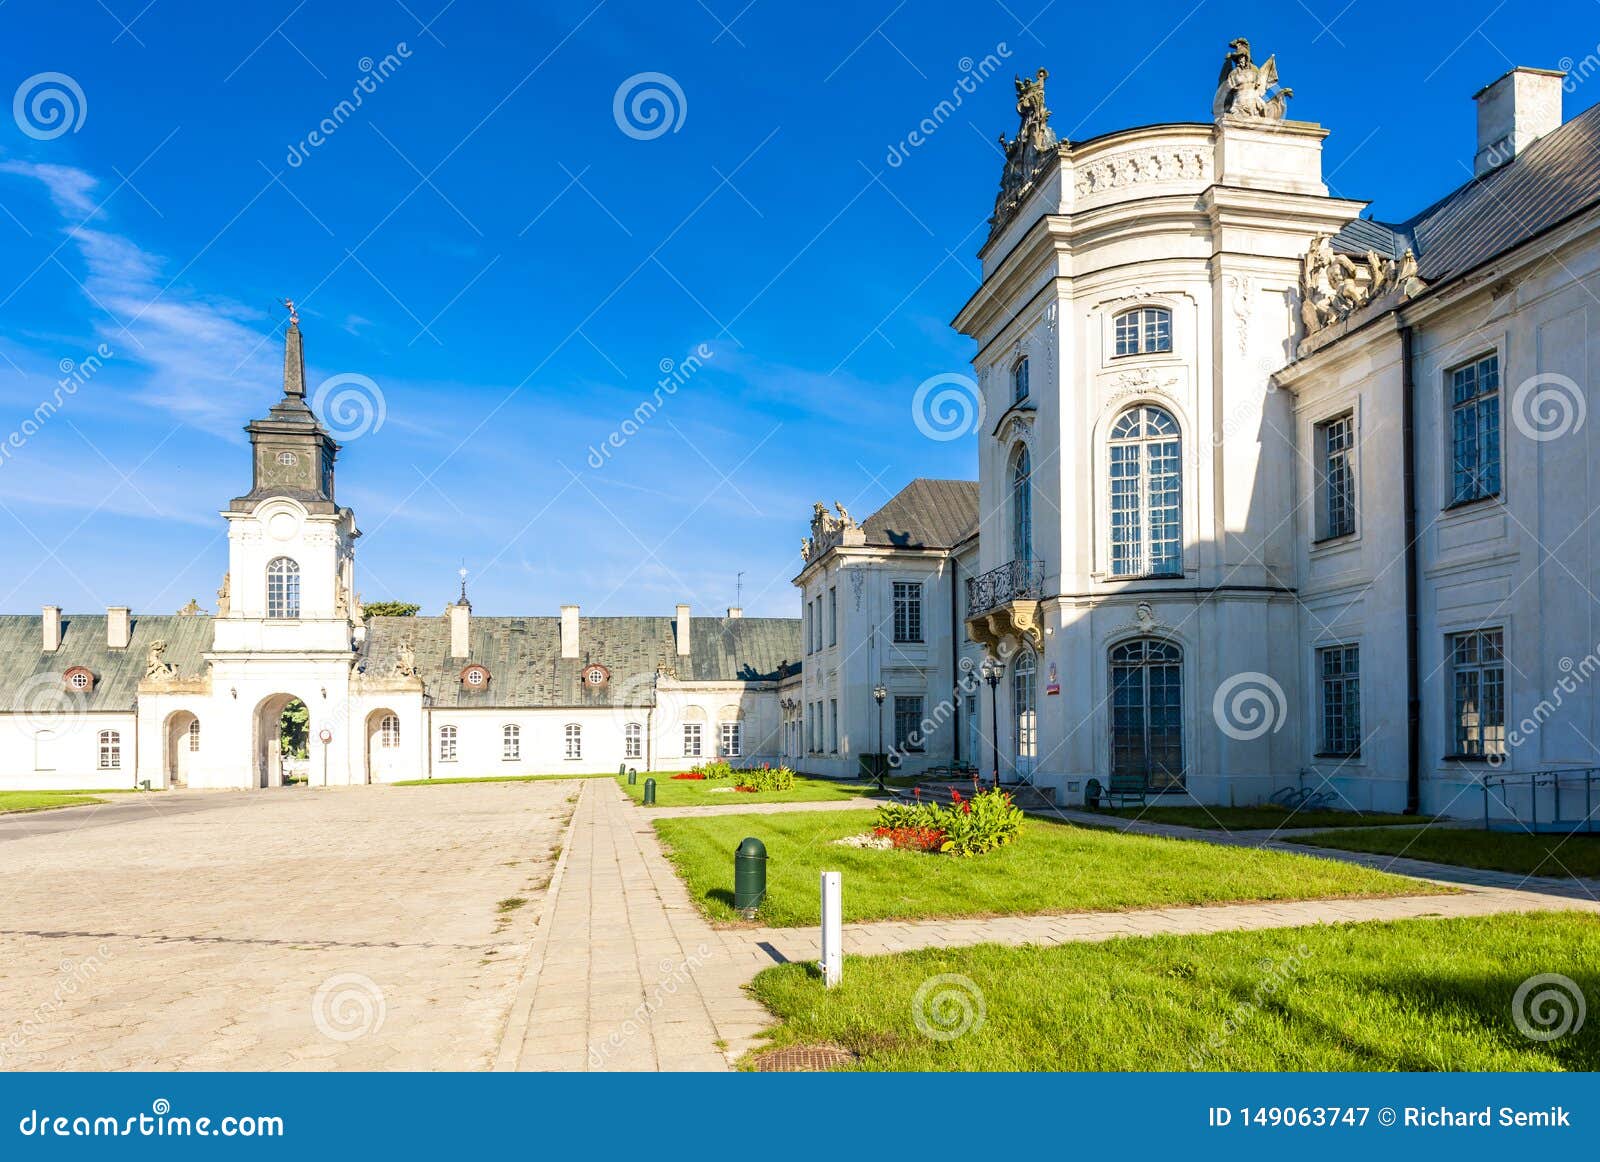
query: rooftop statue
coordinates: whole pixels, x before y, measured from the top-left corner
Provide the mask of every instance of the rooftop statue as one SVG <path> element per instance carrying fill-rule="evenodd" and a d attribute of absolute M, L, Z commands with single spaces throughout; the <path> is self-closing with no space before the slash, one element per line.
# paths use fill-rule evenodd
<path fill-rule="evenodd" d="M 1213 115 L 1219 119 L 1226 117 L 1243 120 L 1283 121 L 1286 113 L 1288 99 L 1293 96 L 1293 90 L 1283 86 L 1272 92 L 1279 82 L 1275 56 L 1270 56 L 1260 67 L 1253 63 L 1249 42 L 1243 38 L 1235 38 L 1230 44 L 1222 66 L 1213 106 Z"/>
<path fill-rule="evenodd" d="M 1048 76 L 1047 70 L 1040 68 L 1032 79 L 1015 78 L 1016 106 L 1020 121 L 1016 137 L 1008 141 L 1003 133 L 998 139 L 1006 158 L 999 190 L 990 222 L 993 231 L 1000 230 L 1026 197 L 1059 143 L 1048 123 L 1051 113 L 1045 104 L 1044 84 Z"/>

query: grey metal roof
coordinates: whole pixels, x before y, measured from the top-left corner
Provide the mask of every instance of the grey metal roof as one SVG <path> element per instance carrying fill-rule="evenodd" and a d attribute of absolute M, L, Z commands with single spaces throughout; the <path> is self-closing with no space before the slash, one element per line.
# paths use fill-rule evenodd
<path fill-rule="evenodd" d="M 1391 259 L 1398 259 L 1413 243 L 1411 239 L 1395 227 L 1375 220 L 1358 218 L 1347 223 L 1331 239 L 1332 248 L 1342 253 L 1364 257 L 1370 251 Z"/>
<path fill-rule="evenodd" d="M 972 534 L 978 526 L 979 504 L 979 486 L 976 481 L 917 478 L 910 483 L 862 524 L 868 545 L 902 548 L 951 548 Z"/>
<path fill-rule="evenodd" d="M 402 642 L 410 641 L 420 677 L 434 706 L 565 707 L 649 704 L 649 681 L 662 665 L 684 681 L 776 681 L 781 663 L 794 670 L 801 652 L 800 620 L 788 618 L 691 618 L 689 657 L 678 657 L 674 617 L 582 617 L 579 626 L 579 657 L 561 658 L 559 617 L 470 617 L 468 659 L 451 658 L 448 617 L 368 617 L 367 634 L 357 664 L 368 675 L 382 677 L 392 674 Z M 459 678 L 464 668 L 475 661 L 490 669 L 490 684 L 482 691 L 466 689 Z M 602 663 L 610 673 L 609 683 L 596 689 L 581 682 L 581 671 L 590 663 Z"/>
<path fill-rule="evenodd" d="M 197 678 L 205 673 L 204 653 L 212 646 L 212 621 L 208 615 L 133 615 L 129 647 L 115 651 L 106 646 L 106 615 L 64 614 L 61 647 L 50 654 L 42 650 L 42 618 L 38 615 L 0 615 L 0 711 L 48 710 L 49 677 L 61 678 L 69 668 L 82 665 L 94 674 L 93 689 L 83 697 L 82 708 L 89 711 L 124 711 L 133 709 L 137 684 L 145 673 L 150 645 L 159 639 L 168 642 L 163 660 L 176 666 L 179 678 Z"/>

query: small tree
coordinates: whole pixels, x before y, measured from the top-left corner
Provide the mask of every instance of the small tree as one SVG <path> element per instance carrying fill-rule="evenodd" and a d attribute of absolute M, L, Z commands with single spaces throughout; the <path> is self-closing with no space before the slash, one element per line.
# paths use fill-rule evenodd
<path fill-rule="evenodd" d="M 376 601 L 362 604 L 362 616 L 397 617 L 413 617 L 420 611 L 420 605 L 412 603 L 396 601 Z"/>

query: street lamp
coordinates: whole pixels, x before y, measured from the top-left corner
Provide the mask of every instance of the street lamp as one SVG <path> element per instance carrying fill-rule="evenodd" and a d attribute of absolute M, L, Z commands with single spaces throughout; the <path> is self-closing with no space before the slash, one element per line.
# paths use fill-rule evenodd
<path fill-rule="evenodd" d="M 872 694 L 877 706 L 877 751 L 875 759 L 875 764 L 877 779 L 877 789 L 881 793 L 885 790 L 884 783 L 884 756 L 882 743 L 883 737 L 882 708 L 888 693 L 886 688 L 881 682 L 873 688 Z"/>
<path fill-rule="evenodd" d="M 989 686 L 991 694 L 991 717 L 992 725 L 991 736 L 993 763 L 993 774 L 994 784 L 998 787 L 1000 780 L 998 733 L 997 689 L 1003 675 L 1003 666 L 994 657 L 985 657 L 981 671 L 983 679 Z"/>

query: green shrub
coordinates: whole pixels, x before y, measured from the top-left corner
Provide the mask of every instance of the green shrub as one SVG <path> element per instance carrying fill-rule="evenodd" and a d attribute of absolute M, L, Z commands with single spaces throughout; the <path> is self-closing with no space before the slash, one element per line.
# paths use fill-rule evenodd
<path fill-rule="evenodd" d="M 716 780 L 727 779 L 733 776 L 735 772 L 731 764 L 727 760 L 716 759 L 694 767 L 693 771 L 700 773 L 706 780 Z"/>
<path fill-rule="evenodd" d="M 795 785 L 795 774 L 793 770 L 785 766 L 775 768 L 765 764 L 761 767 L 740 772 L 737 787 L 739 791 L 754 793 L 794 790 Z"/>
<path fill-rule="evenodd" d="M 952 788 L 953 803 L 948 806 L 935 803 L 886 803 L 878 808 L 876 834 L 891 835 L 915 830 L 925 833 L 936 831 L 944 833 L 944 840 L 939 849 L 942 853 L 966 856 L 979 855 L 1013 842 L 1020 833 L 1024 817 L 1023 812 L 1014 806 L 1008 793 L 996 788 L 966 797 Z"/>

